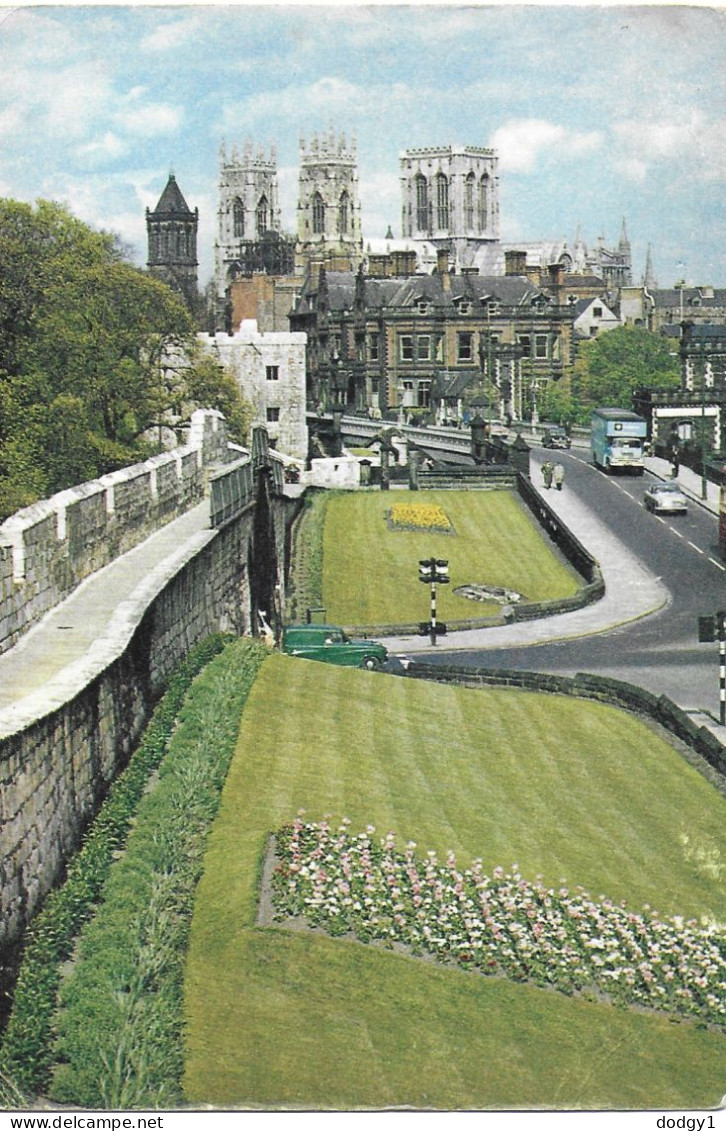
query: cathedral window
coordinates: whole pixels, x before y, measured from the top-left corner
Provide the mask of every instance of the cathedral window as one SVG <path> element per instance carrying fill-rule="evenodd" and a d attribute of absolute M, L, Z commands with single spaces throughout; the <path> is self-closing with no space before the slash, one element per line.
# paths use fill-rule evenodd
<path fill-rule="evenodd" d="M 475 185 L 475 175 L 471 173 L 466 177 L 465 184 L 464 207 L 464 223 L 465 229 L 469 231 L 473 230 L 474 224 L 474 207 Z"/>
<path fill-rule="evenodd" d="M 436 180 L 437 202 L 437 227 L 441 230 L 449 228 L 449 185 L 447 177 L 442 173 L 438 173 Z"/>
<path fill-rule="evenodd" d="M 258 202 L 256 212 L 256 224 L 257 236 L 260 237 L 268 230 L 268 203 L 267 198 L 263 195 Z"/>
<path fill-rule="evenodd" d="M 320 193 L 316 193 L 313 198 L 312 210 L 313 230 L 314 234 L 323 234 L 325 231 L 325 206 L 322 197 Z"/>
<path fill-rule="evenodd" d="M 484 232 L 487 228 L 489 223 L 489 177 L 485 174 L 481 179 L 479 185 L 479 229 Z"/>
<path fill-rule="evenodd" d="M 420 231 L 428 231 L 428 185 L 426 179 L 422 174 L 418 174 L 415 179 L 416 203 L 416 228 Z"/>
<path fill-rule="evenodd" d="M 348 233 L 349 217 L 349 198 L 348 194 L 345 190 L 341 195 L 339 203 L 338 216 L 338 226 L 339 234 L 343 235 Z"/>
<path fill-rule="evenodd" d="M 234 202 L 233 209 L 233 234 L 234 238 L 244 238 L 245 230 L 244 205 L 238 197 Z"/>

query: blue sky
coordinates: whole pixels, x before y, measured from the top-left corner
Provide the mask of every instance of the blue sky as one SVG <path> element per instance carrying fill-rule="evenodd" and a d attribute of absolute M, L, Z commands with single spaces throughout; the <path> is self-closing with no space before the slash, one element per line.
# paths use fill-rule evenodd
<path fill-rule="evenodd" d="M 65 201 L 83 221 L 120 233 L 141 265 L 146 259 L 145 208 L 154 208 L 172 169 L 190 206 L 200 210 L 199 253 L 201 282 L 211 274 L 216 218 L 220 142 L 277 148 L 283 227 L 295 232 L 299 139 L 331 130 L 357 138 L 364 237 L 400 234 L 399 152 L 407 146 L 462 144 L 493 146 L 500 155 L 501 235 L 506 241 L 574 238 L 579 225 L 587 245 L 616 243 L 624 217 L 633 248 L 635 281 L 640 281 L 649 243 L 659 286 L 670 286 L 677 280 L 726 286 L 726 9 L 702 6 L 470 6 L 434 5 L 242 5 L 0 7 L 0 195 L 28 201 L 41 197 Z"/>

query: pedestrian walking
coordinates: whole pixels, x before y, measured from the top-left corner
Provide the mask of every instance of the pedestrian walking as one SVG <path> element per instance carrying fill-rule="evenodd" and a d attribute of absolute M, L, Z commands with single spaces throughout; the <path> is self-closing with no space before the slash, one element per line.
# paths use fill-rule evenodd
<path fill-rule="evenodd" d="M 541 470 L 543 478 L 544 487 L 547 489 L 551 488 L 553 476 L 553 464 L 548 460 L 541 465 Z"/>
<path fill-rule="evenodd" d="M 556 489 L 561 492 L 565 474 L 563 465 L 559 463 L 554 466 L 553 473 L 553 477 Z"/>
<path fill-rule="evenodd" d="M 672 478 L 676 479 L 678 476 L 680 464 L 679 453 L 677 448 L 673 448 L 672 451 L 671 461 L 672 465 Z"/>

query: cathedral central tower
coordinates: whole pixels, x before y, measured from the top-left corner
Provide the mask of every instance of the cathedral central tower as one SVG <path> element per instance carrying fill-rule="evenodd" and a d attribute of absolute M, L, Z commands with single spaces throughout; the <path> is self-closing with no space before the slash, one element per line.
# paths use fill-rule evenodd
<path fill-rule="evenodd" d="M 493 149 L 471 146 L 447 146 L 404 150 L 400 156 L 400 170 L 402 197 L 402 237 L 410 239 L 424 240 L 460 253 L 465 248 L 499 241 L 499 196 L 498 157 Z"/>

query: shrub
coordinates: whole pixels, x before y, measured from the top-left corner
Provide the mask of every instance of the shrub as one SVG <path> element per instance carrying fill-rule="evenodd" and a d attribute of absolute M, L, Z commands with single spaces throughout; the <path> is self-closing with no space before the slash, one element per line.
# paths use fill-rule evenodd
<path fill-rule="evenodd" d="M 10 1102 L 18 1092 L 34 1093 L 48 1085 L 52 1055 L 52 1027 L 63 963 L 70 957 L 77 932 L 90 917 L 109 874 L 114 856 L 124 845 L 140 799 L 153 771 L 159 766 L 191 681 L 224 646 L 225 638 L 214 635 L 195 648 L 177 668 L 153 714 L 140 743 L 123 771 L 112 785 L 103 806 L 89 828 L 78 852 L 69 865 L 65 882 L 49 894 L 44 906 L 26 932 L 20 969 L 13 997 L 13 1005 L 0 1050 L 0 1100 Z"/>
<path fill-rule="evenodd" d="M 207 834 L 215 813 L 236 743 L 242 709 L 258 670 L 268 653 L 265 645 L 248 639 L 236 642 L 206 668 L 189 692 L 153 789 L 142 798 L 125 853 L 112 868 L 97 913 L 80 935 L 75 967 L 61 987 L 55 1057 L 58 1063 L 49 1091 L 52 1100 L 95 1108 L 152 1108 L 175 1106 L 182 1101 L 180 1082 L 183 1068 L 183 975 L 196 886 L 201 874 Z"/>

